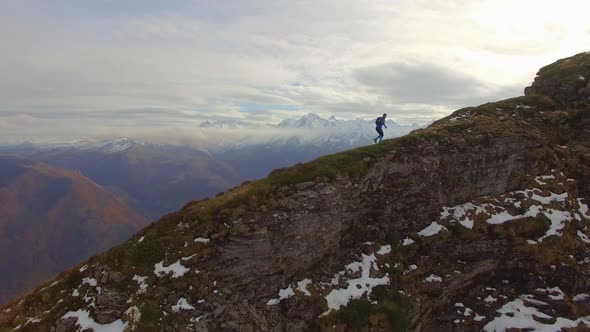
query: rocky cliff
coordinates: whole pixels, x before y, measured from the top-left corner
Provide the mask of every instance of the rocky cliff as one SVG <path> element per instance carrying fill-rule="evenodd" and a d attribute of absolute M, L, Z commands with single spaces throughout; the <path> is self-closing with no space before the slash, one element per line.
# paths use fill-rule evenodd
<path fill-rule="evenodd" d="M 124 331 L 338 331 L 359 330 L 476 331 L 584 329 L 590 327 L 590 180 L 590 106 L 583 90 L 563 92 L 568 84 L 588 83 L 590 54 L 572 56 L 566 69 L 556 66 L 563 74 L 546 78 L 542 69 L 526 96 L 459 110 L 434 124 L 397 139 L 317 159 L 312 162 L 274 171 L 268 178 L 244 184 L 214 198 L 191 203 L 138 233 L 128 242 L 67 271 L 58 278 L 0 310 L 0 331 L 15 329 L 21 331 Z"/>

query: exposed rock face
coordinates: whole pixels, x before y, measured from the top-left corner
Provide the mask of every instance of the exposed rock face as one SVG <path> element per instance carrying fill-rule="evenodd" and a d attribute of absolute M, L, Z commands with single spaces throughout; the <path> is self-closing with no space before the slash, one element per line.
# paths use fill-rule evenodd
<path fill-rule="evenodd" d="M 586 102 L 590 100 L 590 52 L 585 52 L 569 58 L 563 59 L 540 69 L 531 86 L 525 88 L 524 93 L 527 96 L 535 94 L 548 96 L 557 102 L 565 104 L 570 103 L 584 101 Z"/>
<path fill-rule="evenodd" d="M 99 324 L 106 324 L 111 323 L 120 318 L 123 313 L 129 306 L 125 303 L 129 297 L 128 295 L 104 288 L 103 288 L 96 298 L 96 308 L 95 312 L 96 320 Z"/>
<path fill-rule="evenodd" d="M 524 93 L 527 96 L 535 94 L 548 96 L 557 101 L 564 103 L 580 100 L 580 95 L 586 92 L 585 89 L 589 87 L 588 85 L 590 81 L 585 77 L 568 82 L 563 82 L 556 79 L 545 79 L 541 76 L 537 76 L 531 86 L 525 88 Z"/>
<path fill-rule="evenodd" d="M 590 107 L 559 105 L 546 97 L 530 96 L 464 109 L 408 136 L 275 172 L 266 180 L 245 184 L 211 200 L 193 202 L 136 235 L 129 242 L 63 275 L 59 280 L 0 311 L 0 328 L 21 325 L 22 330 L 73 330 L 90 327 L 78 318 L 73 326 L 71 317 L 86 309 L 94 323 L 143 331 L 344 331 L 359 327 L 375 330 L 460 331 L 482 330 L 583 328 L 590 325 L 590 189 L 587 172 L 590 168 Z"/>

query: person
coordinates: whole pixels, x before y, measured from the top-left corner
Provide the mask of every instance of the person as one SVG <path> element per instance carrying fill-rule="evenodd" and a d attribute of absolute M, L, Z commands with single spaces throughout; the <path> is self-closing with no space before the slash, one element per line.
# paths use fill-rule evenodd
<path fill-rule="evenodd" d="M 373 139 L 374 143 L 381 143 L 382 140 L 384 135 L 382 128 L 383 127 L 387 128 L 386 124 L 385 126 L 385 121 L 387 116 L 388 115 L 384 113 L 382 117 L 378 117 L 376 120 L 376 131 L 380 135 Z"/>

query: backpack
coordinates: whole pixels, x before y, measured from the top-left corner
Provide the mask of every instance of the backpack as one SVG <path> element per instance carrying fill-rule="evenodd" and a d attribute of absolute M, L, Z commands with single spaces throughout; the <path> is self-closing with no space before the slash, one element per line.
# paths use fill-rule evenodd
<path fill-rule="evenodd" d="M 375 124 L 378 125 L 380 125 L 382 120 L 382 119 L 383 118 L 379 117 L 375 120 Z"/>

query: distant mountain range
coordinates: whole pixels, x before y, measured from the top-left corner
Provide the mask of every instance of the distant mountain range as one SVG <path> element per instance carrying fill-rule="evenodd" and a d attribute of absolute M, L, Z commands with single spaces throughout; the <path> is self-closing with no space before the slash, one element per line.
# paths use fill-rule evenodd
<path fill-rule="evenodd" d="M 81 142 L 58 144 L 36 144 L 28 143 L 0 148 L 0 154 L 16 156 L 42 162 L 65 169 L 77 170 L 105 188 L 112 194 L 151 220 L 180 207 L 184 202 L 196 198 L 203 198 L 224 190 L 233 185 L 239 183 L 239 177 L 231 167 L 218 160 L 207 152 L 189 147 L 143 143 L 139 143 L 127 138 L 95 142 Z"/>
<path fill-rule="evenodd" d="M 114 197 L 106 190 L 78 172 L 60 169 L 41 163 L 14 158 L 0 157 L 0 304 L 30 289 L 37 284 L 91 255 L 99 253 L 123 241 L 147 224 L 147 219 Z"/>
<path fill-rule="evenodd" d="M 291 119 L 286 119 L 277 124 L 261 124 L 240 120 L 215 120 L 212 122 L 208 120 L 203 122 L 198 126 L 201 128 L 216 128 L 220 129 L 225 128 L 229 128 L 233 129 L 240 128 L 246 129 L 255 128 L 266 128 L 270 129 L 275 128 L 306 129 L 336 128 L 346 130 L 354 128 L 369 128 L 374 126 L 374 120 L 355 119 L 351 120 L 338 120 L 335 116 L 331 116 L 327 119 L 321 117 L 313 113 L 308 113 L 299 118 Z M 387 125 L 397 128 L 416 129 L 421 127 L 415 123 L 409 126 L 403 126 L 391 120 L 387 120 Z"/>

